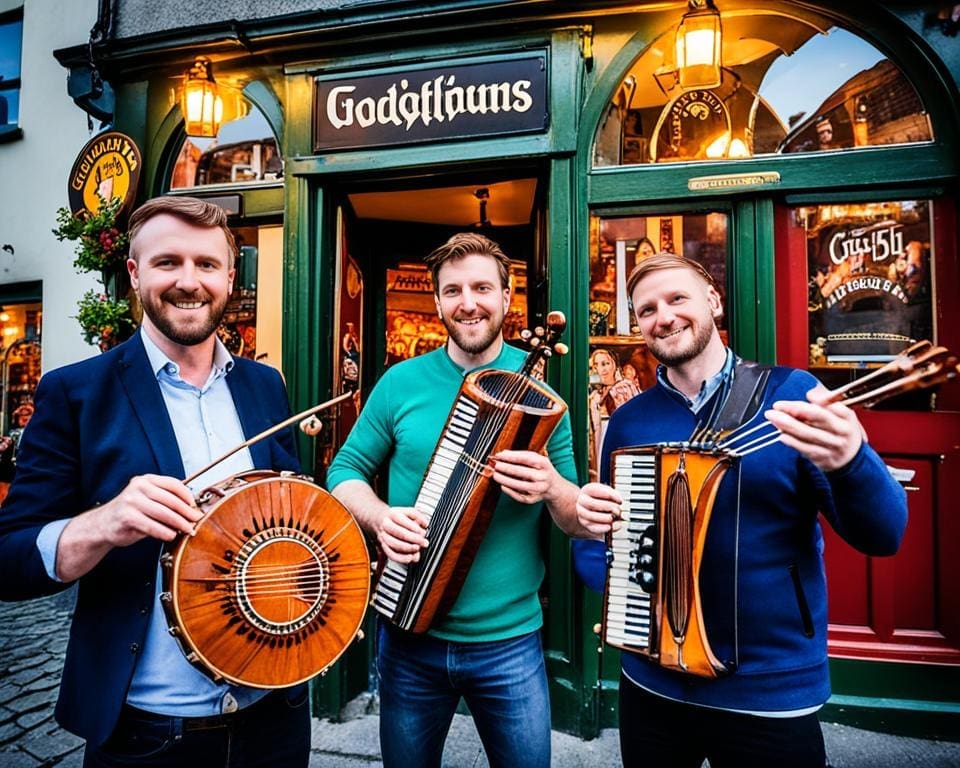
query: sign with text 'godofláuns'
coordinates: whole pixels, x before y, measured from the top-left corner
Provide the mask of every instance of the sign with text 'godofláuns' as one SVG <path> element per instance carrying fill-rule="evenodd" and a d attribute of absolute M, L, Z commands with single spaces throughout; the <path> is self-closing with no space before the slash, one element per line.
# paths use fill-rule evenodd
<path fill-rule="evenodd" d="M 352 77 L 316 77 L 314 113 L 314 152 L 319 153 L 340 150 L 545 131 L 549 125 L 546 56 L 542 53 L 492 62 L 472 63 Z"/>

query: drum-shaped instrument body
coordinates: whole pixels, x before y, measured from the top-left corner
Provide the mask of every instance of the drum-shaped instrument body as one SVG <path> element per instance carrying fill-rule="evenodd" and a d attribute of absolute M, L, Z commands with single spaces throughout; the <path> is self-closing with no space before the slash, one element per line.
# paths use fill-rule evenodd
<path fill-rule="evenodd" d="M 522 374 L 489 368 L 466 376 L 432 457 L 414 506 L 429 521 L 425 535 L 430 543 L 417 562 L 404 566 L 389 559 L 381 569 L 372 606 L 397 626 L 415 633 L 425 632 L 453 606 L 489 524 L 501 490 L 492 478 L 491 456 L 505 449 L 542 451 L 567 408 L 566 404 L 538 381 Z"/>
<path fill-rule="evenodd" d="M 713 654 L 704 624 L 700 594 L 699 576 L 713 505 L 721 480 L 738 459 L 725 451 L 700 451 L 674 445 L 625 448 L 612 452 L 610 483 L 623 498 L 621 529 L 608 535 L 609 567 L 604 602 L 603 639 L 612 646 L 646 655 L 666 667 L 706 677 L 714 677 L 726 673 L 726 666 Z"/>
<path fill-rule="evenodd" d="M 261 471 L 240 474 L 203 491 L 196 500 L 205 514 L 196 527 L 194 536 L 180 536 L 162 555 L 164 590 L 161 597 L 173 635 L 179 640 L 189 660 L 215 680 L 262 688 L 286 687 L 302 682 L 323 671 L 339 657 L 358 632 L 369 600 L 370 564 L 365 540 L 359 526 L 343 505 L 305 477 Z"/>

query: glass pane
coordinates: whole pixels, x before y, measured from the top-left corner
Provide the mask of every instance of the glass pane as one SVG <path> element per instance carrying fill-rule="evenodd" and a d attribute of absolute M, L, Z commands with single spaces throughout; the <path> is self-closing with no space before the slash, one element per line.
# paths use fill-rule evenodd
<path fill-rule="evenodd" d="M 800 207 L 791 210 L 791 226 L 801 229 L 806 245 L 809 282 L 808 304 L 809 322 L 809 366 L 828 387 L 837 386 L 862 375 L 866 370 L 880 366 L 917 340 L 933 340 L 931 205 L 927 200 L 898 201 Z M 929 404 L 929 395 L 922 395 L 918 402 Z"/>
<path fill-rule="evenodd" d="M 725 308 L 728 249 L 728 215 L 722 211 L 709 213 L 618 217 L 590 217 L 590 301 L 589 305 L 590 371 L 589 407 L 591 432 L 589 466 L 591 477 L 595 478 L 600 447 L 609 415 L 627 400 L 655 383 L 656 361 L 649 355 L 636 327 L 631 302 L 626 290 L 627 277 L 634 267 L 648 255 L 664 251 L 681 254 L 703 265 L 720 288 Z M 726 340 L 725 319 L 719 321 L 722 337 Z"/>
<path fill-rule="evenodd" d="M 22 21 L 18 19 L 0 24 L 0 81 L 7 80 L 18 80 L 21 76 Z"/>
<path fill-rule="evenodd" d="M 268 363 L 277 367 L 281 367 L 282 281 L 282 226 L 263 226 L 259 227 L 238 227 L 233 229 L 239 250 L 233 291 L 228 301 L 218 335 L 233 354 Z"/>
<path fill-rule="evenodd" d="M 0 125 L 17 125 L 19 121 L 19 106 L 21 67 L 22 29 L 22 19 L 18 19 L 0 24 Z"/>
<path fill-rule="evenodd" d="M 222 124 L 216 139 L 186 137 L 179 150 L 170 181 L 170 189 L 183 189 L 198 186 L 280 180 L 283 176 L 283 162 L 277 142 L 262 112 L 247 100 L 237 96 L 233 104 L 233 113 L 240 116 Z"/>
<path fill-rule="evenodd" d="M 19 122 L 19 105 L 20 87 L 6 88 L 0 82 L 0 125 L 17 125 Z"/>
<path fill-rule="evenodd" d="M 596 166 L 678 161 L 732 159 L 789 152 L 803 152 L 928 141 L 933 139 L 930 121 L 915 89 L 895 64 L 859 37 L 824 20 L 822 24 L 781 14 L 757 14 L 746 16 L 732 15 L 723 18 L 722 65 L 719 86 L 702 88 L 681 87 L 673 52 L 676 29 L 669 29 L 637 59 L 611 100 L 595 137 L 594 162 Z"/>

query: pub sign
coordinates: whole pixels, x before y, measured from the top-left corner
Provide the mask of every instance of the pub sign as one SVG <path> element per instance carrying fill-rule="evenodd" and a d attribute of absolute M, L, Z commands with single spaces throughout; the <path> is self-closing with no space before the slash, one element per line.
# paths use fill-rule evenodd
<path fill-rule="evenodd" d="M 320 153 L 347 149 L 408 144 L 496 135 L 542 132 L 548 128 L 546 53 L 490 61 L 359 76 L 317 77 L 315 87 L 314 110 L 314 153 Z"/>

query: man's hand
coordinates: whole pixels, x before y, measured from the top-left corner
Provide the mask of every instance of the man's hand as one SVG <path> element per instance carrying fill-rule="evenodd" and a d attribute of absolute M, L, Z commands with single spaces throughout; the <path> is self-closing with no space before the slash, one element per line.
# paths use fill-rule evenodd
<path fill-rule="evenodd" d="M 113 548 L 127 546 L 148 537 L 170 542 L 179 534 L 190 534 L 203 514 L 196 506 L 191 492 L 181 480 L 166 476 L 148 474 L 132 478 L 120 494 L 108 502 L 85 512 L 72 519 L 63 530 L 57 545 L 56 566 L 58 576 L 64 581 L 72 581 L 87 573 Z"/>
<path fill-rule="evenodd" d="M 427 547 L 429 543 L 424 534 L 427 528 L 427 520 L 412 507 L 387 507 L 375 528 L 377 541 L 387 557 L 401 564 L 419 561 L 421 550 Z"/>
<path fill-rule="evenodd" d="M 808 402 L 796 401 L 778 401 L 765 413 L 765 417 L 782 432 L 781 440 L 784 444 L 797 450 L 823 471 L 837 470 L 847 465 L 856 455 L 866 438 L 865 433 L 854 411 L 841 403 L 823 404 L 830 392 L 821 384 L 807 393 Z"/>
<path fill-rule="evenodd" d="M 492 457 L 491 461 L 494 471 L 492 478 L 510 498 L 524 504 L 534 504 L 543 501 L 551 503 L 557 498 L 563 479 L 556 470 L 547 456 L 531 451 L 504 450 Z"/>
<path fill-rule="evenodd" d="M 590 483 L 582 487 L 577 498 L 576 507 L 577 518 L 580 526 L 590 532 L 596 538 L 602 538 L 607 532 L 619 530 L 621 526 L 622 508 L 622 499 L 613 488 L 601 483 Z"/>

